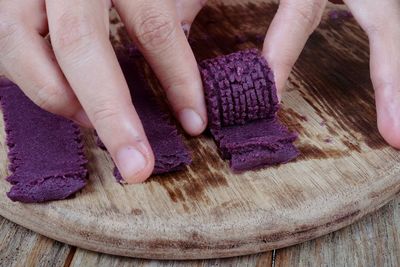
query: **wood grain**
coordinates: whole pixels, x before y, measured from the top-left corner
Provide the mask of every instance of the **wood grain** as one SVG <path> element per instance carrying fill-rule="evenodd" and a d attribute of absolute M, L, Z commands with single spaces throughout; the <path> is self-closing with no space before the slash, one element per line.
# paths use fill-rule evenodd
<path fill-rule="evenodd" d="M 187 143 L 193 154 L 194 162 L 187 171 L 153 178 L 141 185 L 121 186 L 115 182 L 112 173 L 112 163 L 108 155 L 96 147 L 91 132 L 85 132 L 86 153 L 89 159 L 90 184 L 76 198 L 39 205 L 14 203 L 4 196 L 10 186 L 5 180 L 0 180 L 0 214 L 14 222 L 57 240 L 95 251 L 128 256 L 167 259 L 183 259 L 225 257 L 259 252 L 296 244 L 331 232 L 350 224 L 387 203 L 400 189 L 400 154 L 385 144 L 376 129 L 373 90 L 369 79 L 367 38 L 353 20 L 334 22 L 325 20 L 311 37 L 290 78 L 288 89 L 282 104 L 281 120 L 300 133 L 298 145 L 303 154 L 296 162 L 235 176 L 218 154 L 214 143 L 207 134 L 199 138 L 188 138 Z M 197 58 L 201 59 L 249 47 L 261 46 L 260 38 L 265 32 L 269 23 L 259 18 L 275 13 L 277 5 L 268 1 L 237 2 L 233 1 L 213 1 L 199 16 L 193 28 L 191 42 Z M 6 148 L 4 144 L 4 129 L 0 129 L 1 135 L 0 170 L 3 177 L 7 175 Z M 157 90 L 158 84 L 144 65 L 150 84 Z M 85 256 L 81 264 L 104 260 Z M 120 43 L 126 42 L 126 35 L 118 35 Z M 241 34 L 245 34 L 245 42 L 241 41 Z M 79 260 L 78 253 L 71 263 Z"/>
<path fill-rule="evenodd" d="M 272 266 L 272 253 L 270 252 L 246 256 L 231 258 L 204 260 L 178 261 L 163 261 L 139 259 L 135 259 L 106 255 L 79 249 L 78 249 L 71 263 L 71 267 L 86 266 L 113 266 L 117 267 L 122 266 L 132 266 L 151 267 L 156 266 L 183 267 L 187 266 L 194 267 L 233 266 Z"/>
<path fill-rule="evenodd" d="M 277 250 L 275 262 L 277 267 L 284 266 L 400 266 L 400 197 L 397 197 L 378 212 L 365 217 L 363 220 L 341 230 L 326 236 L 295 246 L 284 249 Z"/>
<path fill-rule="evenodd" d="M 356 223 L 343 229 L 319 238 L 294 246 L 276 251 L 274 266 L 400 266 L 400 195 L 381 209 Z M 136 259 L 115 256 L 97 253 L 71 247 L 50 240 L 31 231 L 0 218 L 0 262 L 5 266 L 93 266 L 99 267 L 120 266 L 147 266 L 158 267 L 173 266 L 204 267 L 218 266 L 222 267 L 235 266 L 261 267 L 272 266 L 272 252 L 269 252 L 246 256 L 223 259 L 188 261 L 163 261 Z M 53 244 L 50 246 L 39 246 L 40 242 L 46 239 Z M 32 255 L 41 255 L 39 259 Z M 17 238 L 23 235 L 23 239 Z M 67 249 L 60 249 L 61 246 Z"/>
<path fill-rule="evenodd" d="M 14 266 L 64 266 L 70 252 L 74 252 L 74 248 L 64 244 L 52 240 L 21 227 L 0 217 L 0 265 L 9 267 Z"/>

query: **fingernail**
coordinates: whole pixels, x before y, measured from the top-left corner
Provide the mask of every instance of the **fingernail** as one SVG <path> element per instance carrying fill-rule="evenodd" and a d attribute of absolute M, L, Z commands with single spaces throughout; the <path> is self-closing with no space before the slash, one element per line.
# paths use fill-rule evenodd
<path fill-rule="evenodd" d="M 200 115 L 192 109 L 186 109 L 180 110 L 179 117 L 180 121 L 183 127 L 188 133 L 192 135 L 196 135 L 201 133 L 204 127 L 204 122 Z"/>
<path fill-rule="evenodd" d="M 143 154 L 138 150 L 130 146 L 121 149 L 117 152 L 116 159 L 118 168 L 121 174 L 124 179 L 129 180 L 129 182 L 134 182 L 135 176 L 145 168 L 147 164 L 147 161 Z"/>
<path fill-rule="evenodd" d="M 79 124 L 85 127 L 89 127 L 88 128 L 92 127 L 92 125 L 89 118 L 88 117 L 86 113 L 82 108 L 81 110 L 76 113 L 72 119 L 73 120 Z"/>

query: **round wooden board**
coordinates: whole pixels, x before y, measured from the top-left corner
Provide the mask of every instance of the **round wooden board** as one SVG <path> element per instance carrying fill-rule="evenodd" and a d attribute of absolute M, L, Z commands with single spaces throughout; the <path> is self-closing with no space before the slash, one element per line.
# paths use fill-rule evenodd
<path fill-rule="evenodd" d="M 345 226 L 382 206 L 400 191 L 400 153 L 385 144 L 376 128 L 373 90 L 369 79 L 367 38 L 352 19 L 333 21 L 326 17 L 307 45 L 291 76 L 283 102 L 280 117 L 289 127 L 301 134 L 297 144 L 302 153 L 301 157 L 292 163 L 237 175 L 232 173 L 225 162 L 221 160 L 213 141 L 209 136 L 187 139 L 188 146 L 192 152 L 194 162 L 186 171 L 152 178 L 144 184 L 124 186 L 116 183 L 112 174 L 113 164 L 108 154 L 97 148 L 91 133 L 85 130 L 86 152 L 90 162 L 89 167 L 89 185 L 73 199 L 42 204 L 24 204 L 11 202 L 5 195 L 11 186 L 2 178 L 0 182 L 0 214 L 10 220 L 51 238 L 80 247 L 101 252 L 126 256 L 165 259 L 185 259 L 226 257 L 260 252 L 290 245 L 320 236 Z M 277 5 L 266 1 L 226 1 L 225 5 L 211 0 L 210 5 L 203 10 L 193 28 L 193 48 L 198 59 L 214 56 L 253 46 L 262 46 L 260 38 L 265 32 Z M 3 125 L 1 122 L 1 177 L 7 177 L 7 159 Z M 149 78 L 152 85 L 158 87 L 153 78 Z"/>

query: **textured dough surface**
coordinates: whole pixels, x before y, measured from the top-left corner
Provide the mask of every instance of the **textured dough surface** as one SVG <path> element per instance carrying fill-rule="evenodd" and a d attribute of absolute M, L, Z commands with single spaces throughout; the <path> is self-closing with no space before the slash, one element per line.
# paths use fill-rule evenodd
<path fill-rule="evenodd" d="M 86 158 L 84 156 L 79 127 L 71 121 L 43 110 L 30 101 L 15 84 L 1 80 L 0 85 L 0 99 L 4 118 L 7 137 L 7 145 L 9 149 L 8 157 L 10 162 L 9 167 L 11 174 L 7 179 L 12 185 L 11 190 L 7 194 L 11 200 L 29 203 L 65 199 L 83 188 L 87 182 Z"/>
<path fill-rule="evenodd" d="M 200 67 L 206 98 L 211 132 L 219 147 L 224 158 L 230 160 L 231 168 L 235 171 L 242 171 L 287 162 L 297 157 L 299 153 L 293 144 L 297 136 L 279 122 L 276 115 L 279 106 L 273 74 L 266 61 L 255 48 L 202 61 Z"/>

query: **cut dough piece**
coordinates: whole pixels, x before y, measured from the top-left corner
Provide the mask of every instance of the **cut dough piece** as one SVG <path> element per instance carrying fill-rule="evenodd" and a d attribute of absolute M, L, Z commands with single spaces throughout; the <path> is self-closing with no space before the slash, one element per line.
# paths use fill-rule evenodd
<path fill-rule="evenodd" d="M 252 49 L 238 52 L 228 55 L 206 60 L 200 63 L 200 67 L 206 98 L 210 130 L 220 149 L 223 158 L 230 160 L 231 168 L 235 171 L 243 171 L 281 163 L 285 163 L 297 157 L 299 153 L 292 143 L 297 139 L 297 134 L 292 133 L 278 121 L 276 114 L 279 106 L 273 74 L 266 61 L 256 49 Z"/>
<path fill-rule="evenodd" d="M 7 194 L 11 200 L 29 203 L 65 199 L 82 189 L 87 183 L 87 172 L 85 165 L 87 161 L 84 155 L 79 127 L 71 121 L 43 110 L 29 100 L 15 84 L 2 80 L 0 84 L 0 97 L 7 136 L 8 156 L 10 161 L 9 169 L 12 173 L 7 179 L 12 185 L 11 190 Z"/>

